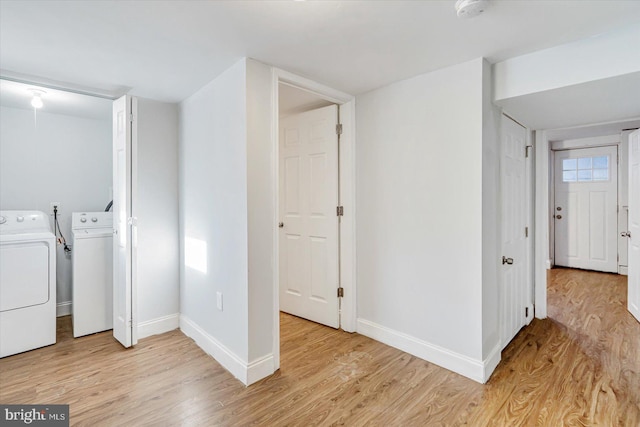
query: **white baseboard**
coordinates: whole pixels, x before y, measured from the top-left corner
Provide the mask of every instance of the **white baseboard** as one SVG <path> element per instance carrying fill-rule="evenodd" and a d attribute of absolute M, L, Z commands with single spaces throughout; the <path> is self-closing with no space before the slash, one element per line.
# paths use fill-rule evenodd
<path fill-rule="evenodd" d="M 273 354 L 269 354 L 249 363 L 247 369 L 247 380 L 246 385 L 250 385 L 258 381 L 271 375 L 275 372 L 275 364 Z"/>
<path fill-rule="evenodd" d="M 618 274 L 623 275 L 628 275 L 628 266 L 618 266 Z"/>
<path fill-rule="evenodd" d="M 193 339 L 199 347 L 212 357 L 240 381 L 247 386 L 255 382 L 274 373 L 274 359 L 272 354 L 267 355 L 250 363 L 247 363 L 225 346 L 210 335 L 194 322 L 185 315 L 180 315 L 180 328 L 184 334 Z"/>
<path fill-rule="evenodd" d="M 471 358 L 405 334 L 363 319 L 358 319 L 358 325 L 357 332 L 371 338 L 457 373 L 480 383 L 485 383 L 488 379 L 500 360 L 499 345 L 492 351 L 488 358 L 483 361 Z"/>
<path fill-rule="evenodd" d="M 137 327 L 138 339 L 142 339 L 154 335 L 165 333 L 179 328 L 180 324 L 179 314 L 175 313 L 170 315 L 138 323 Z"/>
<path fill-rule="evenodd" d="M 481 381 L 483 384 L 487 382 L 491 375 L 498 365 L 501 360 L 501 346 L 499 343 L 489 354 L 487 358 L 482 362 L 483 366 L 483 381 Z"/>
<path fill-rule="evenodd" d="M 58 317 L 67 316 L 72 314 L 72 302 L 70 301 L 65 301 L 67 302 L 63 302 L 57 303 L 56 308 L 56 317 Z"/>
<path fill-rule="evenodd" d="M 548 271 L 549 270 L 552 268 L 552 261 L 551 259 L 547 259 L 545 262 L 545 267 Z"/>

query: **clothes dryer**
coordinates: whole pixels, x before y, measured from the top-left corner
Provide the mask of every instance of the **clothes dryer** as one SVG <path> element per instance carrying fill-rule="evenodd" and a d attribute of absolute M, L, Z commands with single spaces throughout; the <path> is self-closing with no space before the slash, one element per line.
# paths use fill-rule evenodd
<path fill-rule="evenodd" d="M 45 213 L 37 211 L 0 211 L 0 358 L 56 343 L 56 248 L 55 237 L 51 230 L 48 217 Z"/>

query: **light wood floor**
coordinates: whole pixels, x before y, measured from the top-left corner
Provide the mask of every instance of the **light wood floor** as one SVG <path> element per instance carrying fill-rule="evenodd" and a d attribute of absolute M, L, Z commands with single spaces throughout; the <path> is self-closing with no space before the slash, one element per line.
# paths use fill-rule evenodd
<path fill-rule="evenodd" d="M 340 332 L 287 315 L 282 315 L 281 371 L 247 389 L 177 330 L 143 340 L 133 349 L 123 351 L 107 332 L 73 340 L 68 317 L 59 319 L 58 344 L 0 360 L 0 403 L 70 403 L 72 425 L 101 426 L 177 426 L 252 425 L 283 426 L 287 425 L 474 426 L 640 426 L 640 324 L 626 312 L 626 278 L 621 276 L 556 268 L 550 273 L 549 318 L 526 326 L 502 354 L 502 361 L 488 383 L 484 386 L 446 370 L 359 335 Z"/>

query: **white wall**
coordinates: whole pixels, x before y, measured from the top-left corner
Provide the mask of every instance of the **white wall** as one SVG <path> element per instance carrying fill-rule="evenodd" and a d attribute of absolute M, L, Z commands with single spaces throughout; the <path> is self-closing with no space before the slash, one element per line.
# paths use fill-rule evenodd
<path fill-rule="evenodd" d="M 483 148 L 483 138 L 491 135 L 496 119 L 483 114 L 488 95 L 483 89 L 488 67 L 481 58 L 393 84 L 357 97 L 358 154 L 357 159 L 357 231 L 358 331 L 480 381 L 485 381 L 491 371 L 484 359 L 498 344 L 497 323 L 497 288 L 497 283 L 490 283 L 484 290 L 483 280 L 492 281 L 496 275 L 495 268 L 483 255 L 483 249 L 493 251 L 495 247 L 494 222 L 482 216 L 495 214 L 495 193 L 483 202 L 483 194 L 496 179 L 495 142 Z M 483 170 L 483 157 L 487 157 L 489 171 Z"/>
<path fill-rule="evenodd" d="M 111 199 L 112 171 L 111 148 L 112 144 L 110 115 L 101 120 L 37 112 L 37 126 L 35 126 L 33 111 L 0 106 L 0 209 L 39 210 L 48 213 L 50 202 L 61 202 L 60 225 L 68 243 L 72 244 L 71 223 L 71 212 L 102 211 Z M 66 255 L 60 245 L 57 252 L 57 302 L 63 304 L 60 314 L 69 314 L 71 297 L 71 257 Z"/>
<path fill-rule="evenodd" d="M 246 63 L 244 58 L 206 86 L 180 104 L 180 144 L 179 177 L 181 253 L 180 290 L 181 328 L 197 342 L 237 376 L 241 375 L 238 365 L 248 364 L 248 260 L 247 237 L 247 164 Z M 189 267 L 189 257 L 198 256 L 185 247 L 185 239 L 196 239 L 206 244 L 206 272 Z M 216 292 L 223 293 L 223 311 L 216 309 Z"/>
<path fill-rule="evenodd" d="M 137 278 L 137 312 L 138 338 L 178 328 L 179 316 L 179 241 L 178 218 L 178 105 L 138 98 L 137 121 L 137 202 L 134 207 L 134 214 L 138 219 Z"/>
<path fill-rule="evenodd" d="M 250 59 L 247 62 L 247 163 L 248 233 L 249 335 L 249 362 L 272 357 L 274 313 L 273 303 L 274 295 L 274 264 L 276 257 L 274 252 L 276 223 L 275 213 L 276 187 L 274 168 L 275 162 L 272 141 L 272 120 L 276 112 L 273 109 L 273 93 L 271 67 Z M 273 373 L 273 359 L 264 367 Z"/>
<path fill-rule="evenodd" d="M 580 84 L 640 72 L 640 57 L 634 49 L 640 44 L 640 26 L 635 25 L 630 27 L 523 55 L 494 64 L 495 100 L 497 101 Z"/>
<path fill-rule="evenodd" d="M 482 118 L 483 122 L 482 133 L 482 240 L 483 286 L 482 290 L 483 300 L 482 306 L 483 346 L 482 360 L 493 358 L 488 364 L 499 362 L 500 327 L 499 270 L 500 266 L 502 240 L 500 235 L 501 229 L 499 219 L 501 208 L 499 191 L 500 183 L 500 134 L 502 115 L 500 110 L 492 102 L 492 77 L 490 64 L 484 59 L 482 74 Z M 487 368 L 493 371 L 495 365 Z"/>
<path fill-rule="evenodd" d="M 180 156 L 179 177 L 181 246 L 180 296 L 181 329 L 245 384 L 250 384 L 274 372 L 273 343 L 274 312 L 273 308 L 275 215 L 274 207 L 276 190 L 272 136 L 273 93 L 271 68 L 259 62 L 244 58 L 180 105 Z M 197 239 L 207 246 L 206 272 L 191 267 L 188 239 Z M 223 294 L 223 311 L 216 309 L 217 291 Z"/>

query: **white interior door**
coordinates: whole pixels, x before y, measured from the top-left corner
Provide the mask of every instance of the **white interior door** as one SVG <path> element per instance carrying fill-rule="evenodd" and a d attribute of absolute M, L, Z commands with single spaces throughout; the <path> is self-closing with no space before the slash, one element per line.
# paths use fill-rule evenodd
<path fill-rule="evenodd" d="M 629 136 L 629 229 L 627 236 L 629 240 L 628 255 L 628 308 L 634 317 L 640 321 L 640 131 L 637 130 Z"/>
<path fill-rule="evenodd" d="M 557 151 L 555 155 L 555 264 L 561 266 L 617 273 L 617 146 Z"/>
<path fill-rule="evenodd" d="M 500 276 L 501 282 L 501 335 L 502 349 L 507 345 L 524 325 L 528 324 L 533 317 L 532 295 L 528 275 L 527 241 L 529 232 L 527 222 L 529 205 L 528 200 L 526 144 L 526 129 L 507 117 L 503 116 L 502 121 L 501 144 L 501 221 L 502 255 Z"/>
<path fill-rule="evenodd" d="M 113 102 L 113 209 L 114 215 L 113 274 L 113 335 L 124 347 L 129 347 L 135 344 L 136 338 L 133 329 L 133 260 L 135 230 L 133 226 L 132 208 L 133 122 L 133 115 L 134 99 L 129 96 L 124 96 Z"/>
<path fill-rule="evenodd" d="M 335 210 L 338 205 L 338 140 L 336 129 L 338 110 L 336 105 L 326 107 L 288 117 L 280 120 L 279 171 L 280 188 L 279 197 L 279 213 L 280 221 L 279 247 L 280 309 L 285 312 L 335 328 L 339 327 L 338 274 L 338 218 Z"/>

